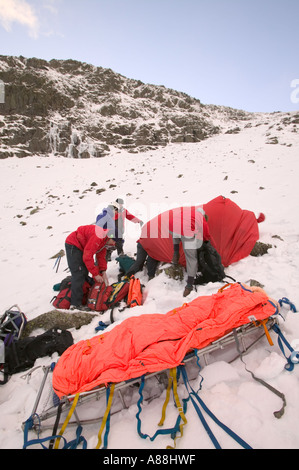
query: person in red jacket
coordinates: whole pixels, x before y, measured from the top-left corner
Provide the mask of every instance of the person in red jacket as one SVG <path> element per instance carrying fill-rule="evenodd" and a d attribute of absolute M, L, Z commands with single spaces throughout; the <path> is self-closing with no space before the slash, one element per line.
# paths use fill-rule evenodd
<path fill-rule="evenodd" d="M 125 228 L 125 218 L 134 223 L 139 223 L 141 227 L 144 223 L 138 218 L 130 213 L 127 209 L 124 208 L 124 200 L 120 198 L 117 198 L 113 205 L 115 209 L 115 234 L 116 246 L 118 255 L 123 254 L 123 247 L 124 241 L 123 237 Z"/>
<path fill-rule="evenodd" d="M 187 281 L 183 295 L 185 297 L 189 295 L 193 289 L 194 278 L 195 278 L 198 268 L 198 262 L 197 251 L 201 246 L 203 242 L 210 239 L 210 233 L 204 211 L 201 207 L 189 206 L 191 207 L 181 207 L 170 211 L 169 230 L 170 234 L 172 235 L 174 252 L 172 262 L 176 266 L 179 261 L 179 248 L 181 242 L 184 252 L 186 261 Z"/>
<path fill-rule="evenodd" d="M 83 286 L 88 277 L 89 272 L 93 277 L 94 281 L 99 282 L 107 282 L 107 278 L 106 271 L 107 267 L 106 254 L 106 248 L 115 244 L 115 240 L 109 237 L 109 231 L 95 225 L 79 226 L 76 231 L 72 232 L 65 240 L 65 247 L 68 266 L 70 270 L 72 278 L 71 285 L 71 309 L 85 310 L 82 304 L 83 294 Z M 96 262 L 94 260 L 95 256 Z"/>

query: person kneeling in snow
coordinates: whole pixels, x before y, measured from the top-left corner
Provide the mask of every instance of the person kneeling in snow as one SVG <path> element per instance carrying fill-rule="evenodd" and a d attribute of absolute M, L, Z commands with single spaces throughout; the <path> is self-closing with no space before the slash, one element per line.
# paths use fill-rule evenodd
<path fill-rule="evenodd" d="M 82 305 L 83 295 L 83 286 L 88 277 L 89 271 L 96 282 L 104 282 L 108 284 L 106 272 L 107 267 L 106 252 L 107 247 L 115 246 L 115 241 L 111 236 L 109 231 L 95 225 L 79 226 L 76 231 L 72 232 L 65 240 L 65 247 L 68 266 L 72 275 L 71 288 L 71 305 L 70 309 L 74 309 L 85 310 L 86 308 Z M 94 255 L 96 258 L 96 264 L 94 261 Z"/>

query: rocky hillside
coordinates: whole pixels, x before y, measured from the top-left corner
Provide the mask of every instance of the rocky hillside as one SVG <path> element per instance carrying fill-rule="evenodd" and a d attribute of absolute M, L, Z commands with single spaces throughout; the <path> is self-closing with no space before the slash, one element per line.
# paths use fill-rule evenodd
<path fill-rule="evenodd" d="M 0 103 L 0 158 L 5 158 L 15 155 L 22 157 L 33 155 L 54 155 L 77 158 L 102 157 L 108 154 L 112 148 L 125 148 L 132 152 L 140 151 L 174 142 L 198 142 L 220 132 L 237 132 L 239 122 L 255 119 L 252 114 L 229 108 L 202 105 L 200 101 L 180 92 L 160 86 L 149 85 L 137 80 L 128 79 L 110 70 L 71 60 L 54 60 L 48 61 L 32 58 L 0 56 L 0 81 L 2 96 Z"/>

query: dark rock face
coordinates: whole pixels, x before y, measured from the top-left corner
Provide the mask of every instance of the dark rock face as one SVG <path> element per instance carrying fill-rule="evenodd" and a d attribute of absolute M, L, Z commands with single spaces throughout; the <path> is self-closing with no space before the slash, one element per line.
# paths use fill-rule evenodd
<path fill-rule="evenodd" d="M 112 147 L 125 148 L 132 152 L 141 151 L 176 142 L 198 142 L 220 132 L 220 128 L 212 123 L 219 109 L 214 106 L 204 106 L 199 101 L 183 93 L 160 86 L 145 84 L 137 80 L 128 79 L 110 70 L 71 60 L 54 60 L 48 61 L 32 58 L 0 56 L 0 79 L 1 89 L 0 112 L 0 159 L 12 156 L 24 157 L 32 155 L 55 155 L 76 158 L 105 157 Z M 248 119 L 247 113 L 227 108 L 225 112 L 232 120 Z"/>

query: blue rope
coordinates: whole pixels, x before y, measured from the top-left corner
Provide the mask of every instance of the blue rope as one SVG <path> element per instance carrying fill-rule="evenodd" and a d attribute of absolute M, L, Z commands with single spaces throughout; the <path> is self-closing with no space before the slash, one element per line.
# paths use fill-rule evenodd
<path fill-rule="evenodd" d="M 158 435 L 163 435 L 170 434 L 173 440 L 180 429 L 181 416 L 179 415 L 173 428 L 158 429 L 152 437 L 147 434 L 142 433 L 141 428 L 141 422 L 140 415 L 142 410 L 141 405 L 143 401 L 143 392 L 145 381 L 144 376 L 141 376 L 141 383 L 139 389 L 139 399 L 137 403 L 138 411 L 136 415 L 137 421 L 137 430 L 140 437 L 144 439 L 148 438 L 152 441 L 154 441 Z M 183 399 L 183 409 L 184 415 L 186 411 L 188 399 Z"/>
<path fill-rule="evenodd" d="M 278 337 L 278 343 L 281 350 L 284 356 L 287 360 L 287 364 L 285 365 L 285 369 L 289 371 L 291 371 L 294 369 L 294 365 L 298 363 L 299 363 L 299 352 L 294 350 L 282 333 L 281 330 L 278 325 L 275 325 L 271 328 L 277 333 Z M 287 346 L 291 353 L 291 354 L 288 358 L 287 356 L 284 349 L 283 344 L 284 343 L 286 347 Z"/>
<path fill-rule="evenodd" d="M 252 449 L 247 443 L 229 428 L 218 419 L 209 409 L 198 395 L 193 389 L 190 384 L 186 371 L 184 367 L 182 367 L 182 374 L 185 385 L 194 406 L 203 425 L 214 445 L 217 449 L 221 449 L 220 445 L 207 423 L 198 405 L 198 404 L 199 404 L 208 415 L 209 417 L 213 419 L 216 424 L 221 427 L 224 431 L 244 448 L 247 449 Z M 188 386 L 192 390 L 190 391 L 188 390 Z M 197 400 L 197 404 L 194 398 Z"/>
<path fill-rule="evenodd" d="M 290 300 L 285 297 L 284 297 L 278 301 L 281 307 L 283 303 L 284 303 L 290 306 L 290 310 L 296 313 L 297 311 L 295 305 L 291 302 L 290 301 Z"/>

